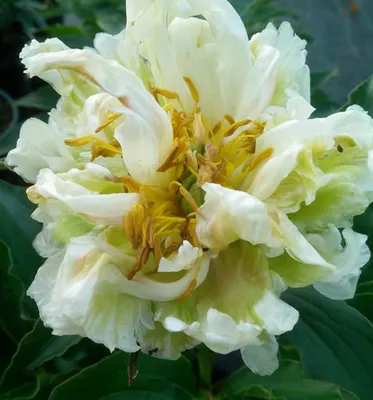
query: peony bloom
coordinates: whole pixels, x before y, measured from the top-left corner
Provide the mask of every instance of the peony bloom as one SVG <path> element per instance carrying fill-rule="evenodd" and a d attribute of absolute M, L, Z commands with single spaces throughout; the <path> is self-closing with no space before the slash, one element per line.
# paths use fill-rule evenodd
<path fill-rule="evenodd" d="M 34 119 L 24 122 L 16 149 L 9 153 L 6 163 L 33 185 L 28 190 L 28 197 L 39 206 L 32 216 L 45 225 L 35 241 L 35 248 L 47 259 L 27 292 L 37 302 L 42 320 L 57 335 L 79 334 L 111 348 L 132 352 L 139 350 L 172 359 L 201 342 L 222 355 L 240 349 L 244 361 L 255 373 L 270 374 L 278 367 L 276 337 L 294 328 L 299 312 L 279 298 L 288 287 L 312 286 L 333 300 L 353 297 L 360 271 L 370 256 L 365 237 L 351 230 L 353 216 L 363 213 L 372 200 L 373 184 L 372 172 L 373 120 L 357 106 L 323 119 L 311 119 L 309 70 L 305 63 L 305 42 L 298 38 L 286 22 L 277 30 L 272 24 L 249 40 L 242 22 L 227 0 L 127 1 L 127 28 L 117 36 L 99 34 L 94 41 L 96 49 L 72 50 L 55 38 L 40 44 L 35 40 L 22 51 L 21 58 L 30 76 L 38 76 L 51 84 L 62 97 L 47 124 Z"/>

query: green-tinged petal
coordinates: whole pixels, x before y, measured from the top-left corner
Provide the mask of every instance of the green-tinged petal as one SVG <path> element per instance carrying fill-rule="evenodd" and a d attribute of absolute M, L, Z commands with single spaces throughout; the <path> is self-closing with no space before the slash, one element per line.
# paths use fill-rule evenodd
<path fill-rule="evenodd" d="M 182 270 L 192 268 L 195 262 L 202 257 L 203 253 L 201 248 L 193 247 L 188 241 L 184 240 L 182 245 L 179 248 L 177 254 L 168 259 L 163 257 L 162 258 L 159 265 L 158 272 L 178 272 Z"/>
<path fill-rule="evenodd" d="M 94 46 L 101 55 L 105 58 L 115 60 L 130 70 L 134 72 L 141 78 L 143 82 L 148 82 L 149 84 L 153 84 L 153 78 L 148 64 L 145 59 L 140 56 L 138 49 L 138 45 L 132 41 L 128 34 L 124 30 L 116 35 L 111 35 L 107 33 L 97 33 L 94 40 Z M 128 12 L 127 17 L 128 19 Z"/>
<path fill-rule="evenodd" d="M 315 201 L 307 206 L 303 206 L 295 214 L 289 215 L 291 219 L 302 231 L 306 230 L 311 231 L 320 229 L 324 229 L 330 224 L 343 228 L 351 227 L 355 216 L 363 213 L 370 203 L 369 198 L 365 192 L 356 185 L 356 182 L 343 180 L 338 177 L 332 180 L 326 185 L 318 190 L 316 196 Z"/>
<path fill-rule="evenodd" d="M 268 204 L 272 204 L 287 213 L 297 211 L 302 203 L 310 204 L 315 198 L 317 189 L 319 188 L 320 174 L 313 165 L 311 151 L 305 148 L 301 145 L 295 145 L 270 158 L 259 170 L 248 176 L 248 178 L 242 185 L 241 190 L 244 190 Z"/>
<path fill-rule="evenodd" d="M 336 266 L 336 272 L 328 274 L 324 279 L 322 279 L 313 285 L 321 294 L 336 300 L 343 300 L 353 298 L 362 267 L 369 261 L 370 255 L 370 250 L 366 244 L 367 236 L 355 232 L 351 229 L 346 229 L 342 231 L 342 235 L 334 226 L 330 225 L 322 234 L 307 235 L 309 240 L 325 259 Z"/>
<path fill-rule="evenodd" d="M 170 332 L 166 330 L 160 322 L 154 322 L 154 329 L 146 331 L 140 339 L 141 350 L 155 357 L 175 360 L 179 358 L 183 351 L 193 348 L 200 343 L 200 342 L 188 336 L 182 332 Z"/>
<path fill-rule="evenodd" d="M 88 337 L 97 342 L 102 343 L 111 350 L 117 348 L 130 352 L 137 351 L 139 347 L 136 340 L 146 329 L 152 328 L 151 303 L 119 292 L 116 268 L 110 261 L 106 255 L 101 253 L 95 248 L 92 239 L 86 238 L 72 240 L 66 250 L 58 253 L 49 259 L 39 270 L 34 281 L 28 291 L 28 295 L 34 298 L 39 308 L 41 317 L 45 325 L 52 328 L 55 335 L 66 335 L 77 334 Z"/>
<path fill-rule="evenodd" d="M 270 22 L 262 32 L 256 34 L 251 38 L 250 43 L 251 49 L 256 57 L 265 49 L 265 46 L 270 46 L 278 50 L 279 54 L 279 58 L 274 75 L 276 84 L 274 94 L 270 104 L 284 107 L 286 103 L 286 89 L 290 89 L 298 93 L 302 96 L 309 102 L 310 98 L 310 76 L 309 69 L 305 62 L 307 52 L 305 51 L 306 41 L 299 38 L 294 32 L 291 26 L 288 22 L 283 22 L 277 31 L 276 27 Z"/>
<path fill-rule="evenodd" d="M 34 39 L 29 44 L 24 47 L 20 55 L 23 63 L 29 69 L 33 69 L 33 66 L 40 64 L 40 68 L 36 67 L 35 68 L 38 72 L 34 74 L 30 72 L 31 76 L 37 75 L 42 79 L 49 83 L 62 97 L 71 99 L 76 105 L 81 106 L 84 102 L 86 98 L 98 92 L 97 86 L 83 78 L 80 74 L 74 71 L 62 70 L 43 69 L 42 65 L 44 56 L 51 54 L 64 54 L 65 51 L 71 51 L 71 49 L 65 45 L 60 40 L 53 38 L 41 43 Z"/>
<path fill-rule="evenodd" d="M 262 376 L 271 375 L 279 366 L 278 355 L 277 357 L 278 349 L 278 344 L 274 336 L 262 334 L 260 338 L 262 341 L 262 345 L 249 345 L 241 349 L 241 355 L 244 362 L 248 368 L 252 371 Z"/>
<path fill-rule="evenodd" d="M 97 342 L 102 343 L 110 349 L 118 348 L 130 352 L 136 351 L 140 348 L 138 342 L 146 350 L 155 344 L 160 350 L 164 357 L 175 357 L 184 349 L 195 345 L 196 341 L 181 334 L 175 336 L 159 330 L 146 332 L 153 329 L 153 317 L 151 301 L 169 301 L 179 298 L 188 291 L 192 284 L 198 288 L 208 273 L 209 259 L 201 260 L 184 275 L 166 274 L 159 273 L 150 277 L 138 274 L 131 281 L 125 277 L 132 270 L 136 257 L 129 245 L 116 248 L 104 240 L 121 233 L 117 231 L 108 234 L 104 233 L 97 236 L 90 235 L 71 239 L 64 250 L 56 251 L 39 270 L 34 281 L 28 291 L 29 295 L 34 298 L 39 308 L 41 317 L 45 325 L 52 328 L 55 335 L 77 334 L 88 337 Z M 120 241 L 111 238 L 111 242 L 119 245 Z"/>
<path fill-rule="evenodd" d="M 269 259 L 269 268 L 279 274 L 288 286 L 293 287 L 304 287 L 312 284 L 323 294 L 333 299 L 339 300 L 352 298 L 355 292 L 357 282 L 361 272 L 361 268 L 366 264 L 370 256 L 370 252 L 366 243 L 366 236 L 357 233 L 349 229 L 345 229 L 341 234 L 335 226 L 329 225 L 325 230 L 306 235 L 307 240 L 324 260 L 328 263 L 327 266 L 305 261 L 300 262 L 286 254 Z"/>
<path fill-rule="evenodd" d="M 351 227 L 352 218 L 365 210 L 371 200 L 373 189 L 372 169 L 373 121 L 366 113 L 354 106 L 346 111 L 326 118 L 303 121 L 288 121 L 267 131 L 257 139 L 256 151 L 260 153 L 271 147 L 272 155 L 245 183 L 245 191 L 257 193 L 264 202 L 272 204 L 288 213 L 292 213 L 291 218 L 301 230 L 311 231 L 326 228 L 330 222 L 338 227 Z M 296 164 L 291 156 L 298 151 Z M 284 158 L 284 165 L 280 167 L 278 162 Z"/>
<path fill-rule="evenodd" d="M 164 327 L 171 332 L 183 332 L 195 339 L 204 343 L 214 351 L 224 354 L 251 345 L 261 345 L 260 334 L 265 331 L 277 335 L 292 329 L 298 318 L 298 312 L 280 300 L 276 293 L 280 288 L 278 276 L 273 276 L 268 267 L 267 259 L 260 249 L 242 241 L 238 241 L 232 244 L 215 258 L 211 260 L 210 270 L 203 284 L 188 298 L 182 302 L 171 302 L 157 305 L 156 319 L 162 322 Z"/>

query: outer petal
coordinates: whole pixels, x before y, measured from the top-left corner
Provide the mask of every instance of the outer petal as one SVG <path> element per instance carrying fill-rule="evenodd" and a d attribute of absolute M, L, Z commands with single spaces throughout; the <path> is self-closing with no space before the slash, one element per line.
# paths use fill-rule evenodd
<path fill-rule="evenodd" d="M 328 297 L 338 300 L 352 298 L 355 292 L 357 282 L 361 272 L 361 268 L 368 262 L 370 256 L 370 252 L 366 243 L 366 236 L 356 233 L 350 229 L 345 229 L 341 234 L 335 226 L 329 224 L 329 227 L 323 231 L 306 235 L 307 240 L 328 263 L 324 266 L 314 262 L 305 260 L 302 262 L 291 258 L 285 254 L 281 256 L 270 259 L 269 264 L 270 268 L 281 276 L 288 286 L 295 287 L 302 287 L 314 284 L 315 288 Z M 341 245 L 344 240 L 345 245 Z"/>
<path fill-rule="evenodd" d="M 72 169 L 69 173 L 57 175 L 47 169 L 42 170 L 39 175 L 36 184 L 27 190 L 30 199 L 35 202 L 56 200 L 69 207 L 73 212 L 85 215 L 94 221 L 106 224 L 122 225 L 125 214 L 139 201 L 138 195 L 134 193 L 120 193 L 120 185 L 111 184 L 110 179 L 112 176 L 108 170 L 100 166 L 89 163 L 84 171 Z M 118 191 L 110 194 L 100 193 L 100 192 L 110 187 Z M 89 188 L 91 186 L 93 190 Z"/>
<path fill-rule="evenodd" d="M 63 97 L 72 99 L 74 103 L 81 106 L 86 98 L 93 94 L 97 93 L 98 89 L 95 85 L 76 73 L 65 70 L 59 70 L 61 71 L 43 69 L 42 65 L 38 72 L 36 73 L 39 77 L 47 82 Z M 45 55 L 63 53 L 71 49 L 58 39 L 54 38 L 55 39 L 48 39 L 44 42 L 40 43 L 36 40 L 32 40 L 30 44 L 25 45 L 20 55 L 22 61 L 27 68 L 40 62 Z M 31 74 L 33 77 L 35 74 Z"/>
<path fill-rule="evenodd" d="M 250 369 L 253 372 L 263 376 L 267 375 L 271 375 L 279 366 L 278 357 L 277 358 L 278 348 L 278 344 L 274 336 L 266 335 L 262 335 L 263 339 L 264 339 L 261 345 L 249 345 L 241 349 L 241 355 L 244 362 Z"/>
<path fill-rule="evenodd" d="M 183 332 L 196 339 L 201 341 L 214 351 L 224 354 L 249 345 L 261 345 L 260 334 L 266 331 L 277 335 L 292 329 L 298 318 L 298 312 L 280 300 L 275 294 L 279 290 L 278 277 L 272 280 L 272 275 L 268 268 L 266 258 L 260 249 L 241 241 L 232 244 L 211 261 L 210 271 L 204 283 L 195 291 L 193 295 L 182 303 L 166 303 L 158 305 L 157 319 L 161 321 L 166 329 L 172 332 Z"/>
<path fill-rule="evenodd" d="M 183 351 L 193 348 L 199 344 L 200 342 L 188 336 L 182 332 L 170 332 L 165 329 L 160 322 L 154 322 L 154 329 L 146 331 L 144 335 L 140 339 L 140 343 L 142 351 L 158 358 L 161 358 L 174 360 L 178 359 Z"/>
<path fill-rule="evenodd" d="M 115 266 L 111 264 L 107 257 L 97 252 L 92 244 L 91 239 L 81 238 L 72 241 L 67 248 L 66 253 L 61 252 L 47 261 L 39 270 L 33 283 L 28 291 L 28 295 L 34 298 L 38 305 L 41 317 L 45 325 L 52 328 L 55 335 L 66 335 L 77 334 L 88 337 L 97 342 L 102 343 L 111 350 L 118 348 L 124 351 L 133 352 L 140 349 L 135 340 L 147 329 L 152 329 L 152 315 L 150 302 L 118 292 L 118 282 L 115 278 Z"/>
<path fill-rule="evenodd" d="M 276 85 L 274 95 L 271 101 L 271 105 L 284 106 L 286 101 L 285 89 L 290 89 L 302 95 L 309 103 L 310 99 L 310 76 L 309 69 L 305 62 L 307 52 L 305 51 L 306 41 L 299 38 L 294 32 L 291 26 L 288 22 L 283 22 L 277 31 L 276 27 L 270 22 L 263 31 L 253 36 L 250 41 L 250 45 L 254 54 L 258 56 L 265 48 L 265 46 L 270 46 L 278 50 L 279 54 L 279 58 L 275 73 Z"/>
<path fill-rule="evenodd" d="M 373 145 L 373 121 L 367 114 L 355 108 L 351 108 L 345 112 L 336 114 L 327 118 L 304 121 L 293 121 L 284 123 L 264 133 L 257 141 L 257 153 L 273 148 L 272 156 L 246 183 L 245 191 L 259 193 L 260 198 L 281 208 L 286 212 L 294 213 L 291 218 L 302 230 L 306 226 L 308 230 L 323 229 L 331 222 L 341 228 L 350 226 L 352 217 L 364 211 L 369 203 L 373 189 L 370 156 Z M 278 170 L 272 168 L 280 158 L 287 160 Z M 298 153 L 295 165 L 291 154 L 295 154 L 295 149 Z M 270 178 L 266 180 L 260 179 L 264 172 Z M 250 188 L 250 182 L 254 183 Z"/>
<path fill-rule="evenodd" d="M 370 250 L 366 244 L 367 236 L 355 232 L 351 229 L 346 229 L 342 231 L 342 238 L 339 231 L 334 226 L 330 226 L 327 230 L 321 234 L 310 234 L 308 238 L 324 257 L 332 264 L 336 265 L 336 271 L 326 276 L 325 278 L 314 284 L 314 286 L 319 292 L 328 297 L 337 300 L 343 300 L 353 298 L 356 290 L 356 286 L 361 272 L 361 268 L 369 261 L 370 255 Z M 340 242 L 345 241 L 344 247 Z"/>
<path fill-rule="evenodd" d="M 106 233 L 97 237 L 85 236 L 71 239 L 66 248 L 54 254 L 39 270 L 35 279 L 27 293 L 37 301 L 41 317 L 46 325 L 52 328 L 55 335 L 66 335 L 77 334 L 88 337 L 112 350 L 116 348 L 131 352 L 139 350 L 139 342 L 145 351 L 155 344 L 159 345 L 160 356 L 174 357 L 182 350 L 195 345 L 196 341 L 182 335 L 171 335 L 153 325 L 153 315 L 151 309 L 151 301 L 168 301 L 180 297 L 190 286 L 195 279 L 197 288 L 205 278 L 208 270 L 208 262 L 197 266 L 180 278 L 173 281 L 175 276 L 156 276 L 154 280 L 143 276 L 136 276 L 130 281 L 125 276 L 132 269 L 135 258 L 131 249 L 126 245 L 116 248 L 104 240 Z"/>
<path fill-rule="evenodd" d="M 107 33 L 97 33 L 94 40 L 94 46 L 104 58 L 114 60 L 118 62 L 130 70 L 136 73 L 136 75 L 140 77 L 143 82 L 153 83 L 153 78 L 147 62 L 140 56 L 138 47 L 128 36 L 124 30 L 116 35 L 111 35 Z M 127 19 L 128 17 L 128 10 L 127 12 Z"/>
<path fill-rule="evenodd" d="M 114 135 L 125 152 L 124 161 L 129 171 L 143 183 L 149 183 L 150 177 L 144 178 L 144 174 L 154 171 L 154 164 L 157 159 L 157 168 L 165 159 L 171 150 L 173 141 L 172 128 L 167 115 L 148 91 L 144 87 L 140 79 L 133 73 L 114 61 L 106 60 L 91 50 L 68 50 L 52 53 L 44 53 L 24 60 L 31 77 L 47 70 L 67 70 L 74 75 L 83 76 L 87 82 L 92 82 L 100 89 L 118 98 L 123 106 L 113 110 L 126 116 Z M 148 162 L 148 154 L 155 154 Z M 138 143 L 138 135 L 140 136 L 141 147 Z M 141 167 L 137 175 L 139 166 Z"/>
<path fill-rule="evenodd" d="M 13 167 L 15 172 L 20 175 L 28 182 L 35 182 L 39 171 L 44 168 L 48 168 L 56 173 L 66 171 L 77 166 L 77 162 L 70 151 L 66 147 L 64 143 L 64 138 L 57 133 L 51 126 L 35 118 L 31 118 L 22 125 L 20 132 L 20 136 L 17 142 L 17 147 L 9 152 L 6 159 L 6 165 Z"/>

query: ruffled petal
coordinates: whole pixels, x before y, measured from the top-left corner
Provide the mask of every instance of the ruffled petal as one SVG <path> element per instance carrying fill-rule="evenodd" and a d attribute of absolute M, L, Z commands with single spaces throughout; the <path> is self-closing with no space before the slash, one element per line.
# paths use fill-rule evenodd
<path fill-rule="evenodd" d="M 200 207 L 197 217 L 196 233 L 201 243 L 206 246 L 213 249 L 221 249 L 238 239 L 242 239 L 254 244 L 265 244 L 269 246 L 278 246 L 279 242 L 273 235 L 270 216 L 265 206 L 261 201 L 247 193 L 226 188 L 220 185 L 211 183 L 207 183 L 203 185 L 203 190 L 206 192 L 204 204 Z"/>
<path fill-rule="evenodd" d="M 75 213 L 84 215 L 93 221 L 109 225 L 122 225 L 124 216 L 139 200 L 138 194 L 132 193 L 120 193 L 121 185 L 110 182 L 112 175 L 108 170 L 100 166 L 92 164 L 87 164 L 86 169 L 82 171 L 75 169 L 71 170 L 67 173 L 58 175 L 47 169 L 42 170 L 39 175 L 36 184 L 27 191 L 29 198 L 33 201 L 37 203 L 44 201 L 57 201 L 69 207 Z M 107 194 L 101 192 L 110 187 L 119 192 Z"/>
<path fill-rule="evenodd" d="M 137 338 L 145 331 L 152 328 L 152 320 L 151 303 L 122 293 L 118 289 L 119 282 L 116 278 L 115 267 L 106 256 L 97 251 L 91 238 L 82 237 L 71 241 L 65 252 L 60 252 L 51 258 L 41 267 L 28 291 L 28 295 L 35 299 L 39 308 L 41 317 L 45 325 L 52 328 L 55 335 L 68 335 L 77 334 L 88 337 L 98 343 L 102 343 L 111 350 L 118 348 L 124 351 L 133 352 L 138 350 Z"/>
<path fill-rule="evenodd" d="M 279 284 L 280 276 L 273 276 L 268 267 L 267 259 L 260 249 L 242 241 L 237 241 L 224 250 L 215 258 L 211 260 L 210 271 L 204 283 L 187 299 L 181 303 L 170 302 L 157 305 L 156 319 L 162 322 L 163 326 L 170 332 L 183 332 L 195 339 L 201 341 L 213 351 L 224 354 L 251 345 L 259 347 L 262 343 L 259 336 L 264 332 L 277 335 L 292 329 L 298 318 L 298 312 L 279 299 L 278 294 L 285 286 Z"/>
<path fill-rule="evenodd" d="M 35 118 L 31 118 L 22 125 L 20 132 L 20 136 L 17 142 L 17 147 L 9 152 L 5 161 L 8 166 L 13 168 L 15 172 L 21 176 L 28 182 L 34 183 L 40 170 L 44 168 L 48 168 L 55 173 L 64 172 L 79 165 L 64 143 L 64 138 L 60 136 L 51 126 Z"/>
<path fill-rule="evenodd" d="M 342 235 L 334 226 L 330 225 L 328 229 L 321 234 L 312 234 L 308 235 L 308 239 L 326 260 L 336 266 L 336 270 L 314 284 L 314 287 L 322 294 L 334 300 L 344 300 L 353 298 L 361 271 L 370 258 L 370 250 L 366 243 L 367 236 L 355 232 L 351 229 L 346 229 L 342 231 Z"/>
<path fill-rule="evenodd" d="M 249 345 L 241 349 L 241 355 L 244 362 L 249 369 L 253 372 L 262 376 L 271 375 L 279 366 L 278 355 L 277 357 L 278 349 L 278 344 L 274 336 L 266 335 L 261 335 L 264 339 L 260 345 Z"/>

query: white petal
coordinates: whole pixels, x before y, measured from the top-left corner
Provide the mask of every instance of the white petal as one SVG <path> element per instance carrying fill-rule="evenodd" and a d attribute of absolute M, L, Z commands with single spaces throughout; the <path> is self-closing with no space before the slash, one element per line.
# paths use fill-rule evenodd
<path fill-rule="evenodd" d="M 32 76 L 37 75 L 42 79 L 49 83 L 61 96 L 73 98 L 73 102 L 77 102 L 81 105 L 88 96 L 97 93 L 97 87 L 76 73 L 64 70 L 58 71 L 52 68 L 43 68 L 42 61 L 46 56 L 48 59 L 50 54 L 59 54 L 71 51 L 73 51 L 59 40 L 54 38 L 40 43 L 34 39 L 29 45 L 25 45 L 20 55 L 22 61 L 27 69 L 32 68 L 29 72 Z M 30 71 L 32 70 L 38 71 L 35 74 Z"/>
<path fill-rule="evenodd" d="M 331 226 L 322 234 L 311 234 L 307 237 L 310 241 L 328 261 L 336 266 L 335 272 L 328 275 L 319 282 L 314 284 L 315 288 L 324 295 L 335 300 L 344 300 L 353 298 L 361 271 L 364 266 L 370 259 L 370 250 L 366 244 L 367 236 L 355 232 L 351 229 L 346 229 L 342 231 L 343 240 L 345 241 L 345 246 L 341 246 L 342 236 L 335 227 Z"/>
<path fill-rule="evenodd" d="M 55 199 L 70 207 L 74 212 L 84 214 L 93 220 L 103 223 L 121 225 L 123 222 L 123 218 L 128 211 L 139 201 L 138 195 L 134 193 L 124 193 L 102 194 L 93 192 L 81 185 L 69 180 L 74 175 L 81 175 L 84 183 L 84 171 L 77 170 L 73 170 L 63 179 L 48 169 L 45 169 L 40 172 L 35 186 L 29 189 L 29 196 L 33 196 L 36 194 L 50 200 Z M 110 172 L 96 165 L 93 170 L 106 171 L 110 176 Z M 103 177 L 92 172 L 93 178 L 98 179 L 102 179 Z"/>
<path fill-rule="evenodd" d="M 286 303 L 281 300 L 270 291 L 266 291 L 263 296 L 254 307 L 254 309 L 258 316 L 264 323 L 263 328 L 271 335 L 279 335 L 286 332 L 291 331 L 297 322 L 299 317 L 298 311 Z"/>
<path fill-rule="evenodd" d="M 170 148 L 157 134 L 152 126 L 138 114 L 128 110 L 124 120 L 115 130 L 115 138 L 120 144 L 122 149 L 123 161 L 130 174 L 139 182 L 143 184 L 152 184 L 156 183 L 161 184 L 163 180 L 167 180 L 169 174 L 164 174 L 157 173 L 158 167 L 163 163 L 167 156 Z M 170 184 L 168 179 L 167 184 Z"/>
<path fill-rule="evenodd" d="M 278 349 L 278 344 L 274 336 L 266 336 L 265 341 L 260 345 L 250 345 L 245 347 L 241 349 L 241 355 L 244 362 L 250 369 L 253 372 L 262 376 L 270 375 L 279 367 L 279 363 L 277 355 Z"/>
<path fill-rule="evenodd" d="M 132 13 L 134 19 L 128 22 L 126 32 L 134 41 L 141 45 L 140 50 L 143 57 L 148 60 L 154 77 L 156 86 L 168 89 L 179 94 L 185 112 L 192 112 L 194 105 L 194 101 L 183 78 L 188 77 L 192 81 L 198 92 L 202 111 L 212 122 L 222 118 L 225 113 L 235 113 L 238 103 L 241 99 L 242 85 L 251 62 L 251 57 L 246 30 L 240 18 L 231 5 L 225 0 L 212 1 L 208 0 L 191 0 L 148 4 L 137 7 L 133 5 L 137 10 Z M 199 15 L 203 15 L 204 19 L 195 18 Z"/>
<path fill-rule="evenodd" d="M 110 264 L 106 256 L 96 252 L 91 238 L 79 238 L 71 241 L 65 254 L 60 254 L 48 260 L 46 264 L 42 266 L 28 292 L 37 302 L 44 324 L 53 329 L 53 333 L 57 335 L 77 334 L 88 337 L 97 342 L 102 343 L 112 351 L 116 348 L 130 352 L 137 351 L 139 347 L 136 342 L 137 335 L 141 335 L 143 331 L 152 327 L 152 315 L 150 303 L 124 294 L 118 294 L 117 282 L 113 274 L 114 265 Z"/>
<path fill-rule="evenodd" d="M 246 193 L 222 187 L 217 184 L 207 183 L 203 185 L 203 189 L 206 193 L 204 202 L 197 215 L 197 222 L 196 229 L 197 235 L 202 244 L 213 249 L 221 249 L 240 238 L 254 244 L 266 244 L 270 246 L 275 245 L 277 242 L 272 233 L 272 228 L 270 218 L 265 206 L 261 201 Z"/>
<path fill-rule="evenodd" d="M 184 240 L 182 245 L 179 248 L 177 254 L 173 256 L 169 259 L 162 257 L 159 265 L 158 272 L 178 272 L 185 269 L 190 269 L 193 265 L 203 254 L 202 249 L 192 246 L 189 242 Z"/>
<path fill-rule="evenodd" d="M 260 343 L 256 340 L 261 330 L 254 322 L 246 321 L 235 322 L 230 316 L 210 307 L 204 318 L 189 325 L 175 317 L 172 316 L 164 318 L 163 323 L 165 328 L 171 332 L 184 332 L 188 335 L 202 342 L 215 352 L 222 354 L 226 354 L 238 349 L 246 343 Z"/>
<path fill-rule="evenodd" d="M 269 23 L 265 29 L 251 38 L 250 43 L 254 53 L 260 53 L 265 46 L 270 46 L 278 50 L 280 56 L 278 62 L 276 69 L 276 90 L 271 103 L 275 105 L 285 106 L 285 89 L 290 89 L 295 91 L 305 98 L 309 103 L 310 99 L 310 76 L 309 69 L 305 64 L 305 60 L 307 52 L 305 51 L 306 41 L 299 38 L 294 32 L 291 26 L 288 22 L 283 22 L 278 30 L 274 27 L 273 23 Z"/>
<path fill-rule="evenodd" d="M 77 163 L 64 143 L 64 138 L 62 137 L 47 124 L 35 118 L 29 118 L 22 126 L 20 132 L 20 136 L 17 142 L 17 147 L 9 152 L 6 159 L 6 164 L 13 168 L 16 173 L 20 175 L 28 182 L 35 182 L 39 171 L 44 168 L 48 168 L 55 172 L 63 172 L 77 166 Z"/>

